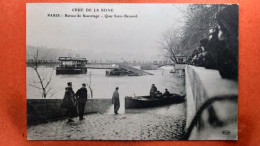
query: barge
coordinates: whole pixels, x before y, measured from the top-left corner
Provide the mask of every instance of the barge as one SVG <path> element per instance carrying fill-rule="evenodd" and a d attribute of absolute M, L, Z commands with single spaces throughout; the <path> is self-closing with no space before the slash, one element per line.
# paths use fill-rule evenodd
<path fill-rule="evenodd" d="M 88 61 L 88 60 L 85 59 L 87 58 L 80 58 L 64 57 L 59 57 L 60 64 L 59 65 L 56 69 L 56 73 L 57 75 L 60 74 L 85 74 L 87 73 L 87 69 L 86 65 Z"/>

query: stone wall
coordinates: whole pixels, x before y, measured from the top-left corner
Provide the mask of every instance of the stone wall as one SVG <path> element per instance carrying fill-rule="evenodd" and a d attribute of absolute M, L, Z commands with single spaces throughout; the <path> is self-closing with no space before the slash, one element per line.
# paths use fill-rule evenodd
<path fill-rule="evenodd" d="M 66 110 L 62 108 L 61 107 L 62 99 L 27 99 L 27 124 L 29 125 L 41 123 L 55 120 L 63 118 L 66 118 Z M 86 104 L 85 113 L 91 113 L 96 112 L 103 113 L 108 111 L 112 106 L 111 99 L 88 99 L 87 103 Z"/>
<path fill-rule="evenodd" d="M 220 139 L 225 140 L 233 140 L 237 139 L 237 106 L 238 86 L 238 82 L 226 79 L 222 79 L 218 71 L 210 69 L 206 69 L 203 67 L 198 67 L 187 65 L 185 70 L 186 84 L 187 113 L 186 133 L 190 134 L 188 138 L 191 140 L 216 140 Z"/>

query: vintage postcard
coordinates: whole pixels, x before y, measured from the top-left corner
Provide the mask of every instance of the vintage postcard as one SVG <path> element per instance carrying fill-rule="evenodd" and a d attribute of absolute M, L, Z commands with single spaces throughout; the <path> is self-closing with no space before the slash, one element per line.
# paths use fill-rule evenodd
<path fill-rule="evenodd" d="M 238 5 L 234 4 L 118 4 L 114 3 L 108 4 L 102 3 L 27 3 L 26 8 L 26 65 L 27 97 L 27 140 L 34 140 L 237 140 L 238 71 Z"/>

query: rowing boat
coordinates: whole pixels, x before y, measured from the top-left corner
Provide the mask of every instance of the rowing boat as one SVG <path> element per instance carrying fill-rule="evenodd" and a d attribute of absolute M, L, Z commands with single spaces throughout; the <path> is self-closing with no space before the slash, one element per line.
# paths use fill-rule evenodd
<path fill-rule="evenodd" d="M 149 96 L 136 96 L 132 97 L 126 96 L 125 99 L 125 107 L 126 109 L 135 108 L 144 108 L 160 106 L 170 104 L 183 102 L 185 100 L 185 96 L 176 94 L 170 94 L 168 97 L 164 96 L 159 97 L 157 98 L 153 98 Z"/>

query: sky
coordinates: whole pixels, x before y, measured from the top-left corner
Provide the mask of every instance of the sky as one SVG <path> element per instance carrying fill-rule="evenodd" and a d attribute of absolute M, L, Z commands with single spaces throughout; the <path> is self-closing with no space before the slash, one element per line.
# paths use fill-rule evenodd
<path fill-rule="evenodd" d="M 60 51 L 67 49 L 72 50 L 72 53 L 80 55 L 89 59 L 99 59 L 118 60 L 122 59 L 127 60 L 152 60 L 162 58 L 162 53 L 158 44 L 164 32 L 172 28 L 177 28 L 181 26 L 180 22 L 183 18 L 183 13 L 178 9 L 185 9 L 188 5 L 178 4 L 81 4 L 74 4 L 72 3 L 68 4 L 28 3 L 26 9 L 26 44 L 34 46 L 60 49 Z M 99 18 L 82 17 L 83 13 L 85 15 L 99 15 Z M 82 8 L 84 12 L 77 12 L 73 11 L 73 8 Z M 81 17 L 65 17 L 66 13 L 68 15 L 76 15 L 80 13 Z M 113 12 L 100 12 L 102 9 L 113 9 Z M 125 18 L 124 14 L 129 15 L 137 16 L 137 18 Z M 59 14 L 61 17 L 47 17 L 51 14 Z M 124 16 L 121 18 L 114 18 L 114 14 Z M 112 18 L 105 18 L 106 15 L 112 15 Z M 86 12 L 86 9 L 91 9 L 91 12 Z M 93 12 L 95 10 L 99 9 L 99 12 Z"/>

